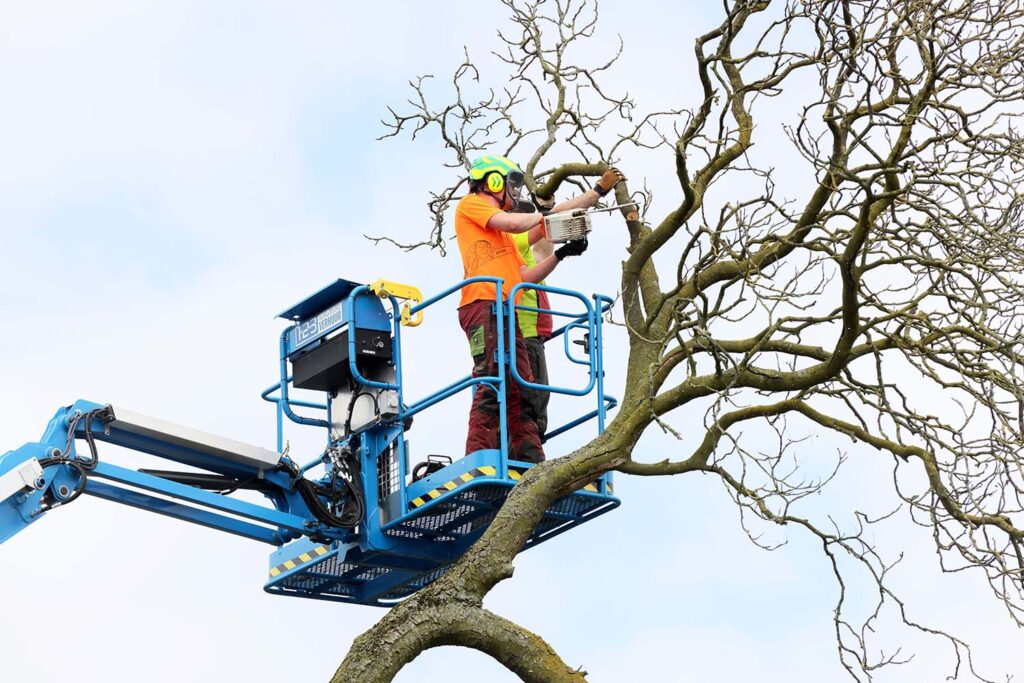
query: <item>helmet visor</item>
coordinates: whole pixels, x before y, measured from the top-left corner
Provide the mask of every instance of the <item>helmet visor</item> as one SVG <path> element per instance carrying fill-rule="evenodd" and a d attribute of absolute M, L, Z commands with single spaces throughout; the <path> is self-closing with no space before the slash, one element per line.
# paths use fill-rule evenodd
<path fill-rule="evenodd" d="M 506 179 L 509 194 L 512 198 L 517 199 L 520 197 L 525 183 L 525 176 L 522 171 L 512 170 L 508 172 Z"/>

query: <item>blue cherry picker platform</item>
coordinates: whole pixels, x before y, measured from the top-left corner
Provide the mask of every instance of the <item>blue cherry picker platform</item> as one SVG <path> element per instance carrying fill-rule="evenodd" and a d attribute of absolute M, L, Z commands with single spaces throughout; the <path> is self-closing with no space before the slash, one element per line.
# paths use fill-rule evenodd
<path fill-rule="evenodd" d="M 68 506 L 83 493 L 274 545 L 265 591 L 276 594 L 380 606 L 392 605 L 434 581 L 482 535 L 514 485 L 532 465 L 509 459 L 505 391 L 510 380 L 530 389 L 593 399 L 592 409 L 542 436 L 545 441 L 591 422 L 600 434 L 615 400 L 603 392 L 602 315 L 613 303 L 608 297 L 525 283 L 517 285 L 505 300 L 500 279 L 472 277 L 425 301 L 416 288 L 381 280 L 367 285 L 339 279 L 279 315 L 290 323 L 280 335 L 279 379 L 261 395 L 276 406 L 277 438 L 275 449 L 255 446 L 133 412 L 118 406 L 80 400 L 57 411 L 40 440 L 0 456 L 0 544 L 55 508 Z M 418 400 L 408 401 L 403 390 L 402 328 L 419 325 L 427 308 L 456 293 L 469 282 L 489 282 L 497 289 L 497 375 L 463 378 Z M 499 402 L 500 449 L 477 451 L 456 459 L 433 456 L 411 468 L 408 433 L 417 414 L 461 392 L 479 390 L 482 384 L 495 390 Z M 554 299 L 571 303 L 572 311 L 544 309 L 562 323 L 548 344 L 559 345 L 584 380 L 580 387 L 528 383 L 509 357 L 517 310 L 542 310 L 512 303 L 526 287 L 546 291 Z M 524 547 L 528 549 L 618 506 L 610 472 L 552 504 Z M 325 448 L 303 464 L 285 446 L 285 420 L 324 431 Z M 100 458 L 100 442 L 162 458 L 187 469 L 131 469 Z M 296 398 L 293 389 L 319 393 L 319 401 Z"/>

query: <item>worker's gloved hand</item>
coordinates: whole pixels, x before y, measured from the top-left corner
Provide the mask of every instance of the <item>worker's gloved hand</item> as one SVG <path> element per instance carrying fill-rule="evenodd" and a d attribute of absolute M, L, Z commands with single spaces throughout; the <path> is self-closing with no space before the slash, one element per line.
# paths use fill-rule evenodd
<path fill-rule="evenodd" d="M 559 262 L 570 256 L 578 256 L 585 252 L 588 246 L 588 241 L 585 237 L 581 239 L 573 240 L 567 242 L 554 251 L 554 255 Z"/>
<path fill-rule="evenodd" d="M 594 190 L 602 197 L 612 190 L 618 182 L 626 180 L 625 176 L 616 167 L 610 167 L 604 171 L 601 177 L 594 186 Z"/>

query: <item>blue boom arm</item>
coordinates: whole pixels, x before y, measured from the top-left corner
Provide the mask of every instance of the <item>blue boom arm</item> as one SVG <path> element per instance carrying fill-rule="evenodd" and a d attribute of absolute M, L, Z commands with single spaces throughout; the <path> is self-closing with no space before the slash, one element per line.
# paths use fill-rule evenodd
<path fill-rule="evenodd" d="M 81 495 L 92 495 L 278 546 L 303 536 L 342 541 L 351 532 L 324 524 L 312 512 L 302 489 L 315 483 L 298 476 L 295 466 L 280 454 L 158 420 L 83 400 L 56 411 L 41 440 L 0 456 L 0 543 L 6 540 L 53 509 L 68 504 Z M 109 443 L 203 470 L 209 474 L 178 472 L 165 474 L 129 469 L 100 460 L 97 442 Z M 256 504 L 229 494 L 232 489 L 261 491 L 270 505 Z"/>

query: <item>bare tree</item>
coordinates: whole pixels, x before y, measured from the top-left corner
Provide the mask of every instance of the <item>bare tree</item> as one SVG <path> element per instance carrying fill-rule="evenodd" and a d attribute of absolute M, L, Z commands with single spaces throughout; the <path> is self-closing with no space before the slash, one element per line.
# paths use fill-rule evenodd
<path fill-rule="evenodd" d="M 651 193 L 618 185 L 617 202 L 637 201 L 639 210 L 621 211 L 631 239 L 621 274 L 621 315 L 629 341 L 625 396 L 606 433 L 569 455 L 534 467 L 514 490 L 484 536 L 443 577 L 394 609 L 353 644 L 334 681 L 387 681 L 423 650 L 440 645 L 471 646 L 492 656 L 526 681 L 583 681 L 586 674 L 567 665 L 540 637 L 482 608 L 487 591 L 512 574 L 512 560 L 550 503 L 609 470 L 644 476 L 704 473 L 721 481 L 747 519 L 798 528 L 816 538 L 840 588 L 834 619 L 839 660 L 854 680 L 869 680 L 878 668 L 906 661 L 900 651 L 872 641 L 874 625 L 886 614 L 948 643 L 956 655 L 953 675 L 977 676 L 965 641 L 915 621 L 886 579 L 893 564 L 866 537 L 876 519 L 857 512 L 852 529 L 801 512 L 801 501 L 831 480 L 806 474 L 793 430 L 838 432 L 892 457 L 895 508 L 931 530 L 943 570 L 983 573 L 1012 620 L 1024 625 L 1024 446 L 1024 223 L 1022 219 L 1024 144 L 1014 125 L 1024 100 L 1024 1 L 1012 0 L 723 0 L 721 23 L 696 38 L 694 76 L 701 89 L 696 107 L 641 113 L 630 97 L 604 90 L 600 77 L 617 63 L 618 51 L 588 67 L 573 55 L 597 27 L 597 9 L 586 0 L 502 0 L 512 18 L 498 55 L 508 68 L 507 86 L 475 97 L 479 75 L 468 55 L 451 82 L 454 97 L 442 108 L 429 103 L 427 79 L 414 80 L 408 108 L 391 112 L 389 136 L 439 131 L 457 179 L 474 153 L 490 147 L 525 160 L 528 188 L 541 198 L 599 172 L 627 152 L 674 156 L 678 192 L 654 219 Z M 653 463 L 632 460 L 633 446 L 653 424 L 670 431 L 673 412 L 696 407 L 705 413 L 703 438 L 694 451 Z M 771 99 L 792 110 L 784 129 L 806 169 L 805 179 L 777 179 L 772 167 L 749 151 L 758 136 L 778 136 L 782 131 L 754 124 Z M 877 608 L 863 620 L 847 616 L 849 573 L 863 572 L 876 586 Z M 444 249 L 445 210 L 459 189 L 457 182 L 431 196 L 434 232 L 423 244 Z M 740 428 L 758 421 L 776 432 L 778 448 L 748 443 Z"/>

